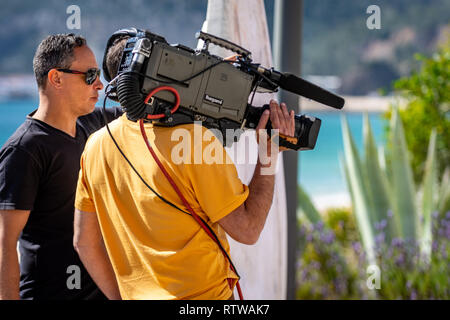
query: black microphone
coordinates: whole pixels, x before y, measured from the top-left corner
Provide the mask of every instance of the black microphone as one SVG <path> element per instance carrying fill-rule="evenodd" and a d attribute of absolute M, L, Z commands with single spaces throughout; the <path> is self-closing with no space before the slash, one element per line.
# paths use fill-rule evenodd
<path fill-rule="evenodd" d="M 345 101 L 342 97 L 336 95 L 318 86 L 307 81 L 292 74 L 288 73 L 282 73 L 277 83 L 283 89 L 294 93 L 313 100 L 326 105 L 337 109 L 341 109 L 344 105 Z"/>

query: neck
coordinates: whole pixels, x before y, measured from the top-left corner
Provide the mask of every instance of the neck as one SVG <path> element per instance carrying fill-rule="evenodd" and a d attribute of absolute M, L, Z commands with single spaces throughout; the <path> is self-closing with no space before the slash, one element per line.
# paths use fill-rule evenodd
<path fill-rule="evenodd" d="M 66 133 L 73 137 L 77 136 L 76 135 L 76 123 L 78 116 L 70 112 L 69 109 L 64 107 L 64 103 L 58 99 L 54 98 L 50 98 L 46 95 L 41 92 L 39 94 L 39 106 L 37 111 L 32 117 L 46 123 L 49 125 Z M 66 100 L 65 104 L 67 104 Z"/>

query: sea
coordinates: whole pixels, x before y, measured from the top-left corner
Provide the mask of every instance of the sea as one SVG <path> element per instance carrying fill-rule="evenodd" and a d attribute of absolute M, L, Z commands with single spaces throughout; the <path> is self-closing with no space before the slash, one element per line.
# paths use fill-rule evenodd
<path fill-rule="evenodd" d="M 315 148 L 311 150 L 299 152 L 299 167 L 297 181 L 311 197 L 314 203 L 319 210 L 331 207 L 350 206 L 350 200 L 345 180 L 342 173 L 341 158 L 343 154 L 343 146 L 341 122 L 341 116 L 346 116 L 358 149 L 362 152 L 363 144 L 363 114 L 359 112 L 333 112 L 307 112 L 307 114 L 321 119 L 322 123 Z M 39 101 L 29 100 L 0 101 L 0 145 L 4 144 L 8 138 L 25 119 L 26 115 L 36 109 Z M 385 121 L 380 113 L 369 113 L 369 118 L 377 144 L 384 144 L 384 131 Z"/>

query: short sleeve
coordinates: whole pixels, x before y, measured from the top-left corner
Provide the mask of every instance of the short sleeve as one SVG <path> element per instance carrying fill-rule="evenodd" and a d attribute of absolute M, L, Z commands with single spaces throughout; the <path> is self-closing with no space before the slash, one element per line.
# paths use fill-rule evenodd
<path fill-rule="evenodd" d="M 38 191 L 41 174 L 41 167 L 33 156 L 21 148 L 15 147 L 8 147 L 0 152 L 0 209 L 5 210 L 33 210 L 35 200 Z"/>
<path fill-rule="evenodd" d="M 235 165 L 228 156 L 222 145 L 217 139 L 213 138 L 211 143 L 207 144 L 206 148 L 202 149 L 205 156 L 209 151 L 214 150 L 222 153 L 222 157 L 216 157 L 216 159 L 222 158 L 222 161 L 206 161 L 206 157 L 204 156 L 201 164 L 191 164 L 185 165 L 186 170 L 194 191 L 196 198 L 203 210 L 213 223 L 221 219 L 236 209 L 247 199 L 249 192 L 248 186 L 242 183 L 238 175 Z"/>
<path fill-rule="evenodd" d="M 85 173 L 84 158 L 84 152 L 80 161 L 80 168 L 75 200 L 75 208 L 81 211 L 90 212 L 96 212 L 95 206 L 93 200 L 92 194 L 89 188 Z"/>

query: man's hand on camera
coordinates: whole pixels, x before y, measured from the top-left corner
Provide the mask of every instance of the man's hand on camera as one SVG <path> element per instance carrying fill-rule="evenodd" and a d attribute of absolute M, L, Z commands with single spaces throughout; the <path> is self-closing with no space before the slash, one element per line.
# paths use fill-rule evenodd
<path fill-rule="evenodd" d="M 295 131 L 295 113 L 292 109 L 289 113 L 285 103 L 281 103 L 281 108 L 275 100 L 270 100 L 270 111 L 266 109 L 261 117 L 256 130 L 258 144 L 262 144 L 260 140 L 262 138 L 267 142 L 271 139 L 267 134 L 265 128 L 270 117 L 272 125 L 272 129 L 276 129 L 279 130 L 279 134 L 289 137 L 294 137 Z M 273 145 L 273 139 L 276 135 L 272 137 L 272 142 L 270 143 L 266 143 L 267 147 L 267 155 L 270 156 Z M 279 152 L 289 149 L 275 145 Z"/>

